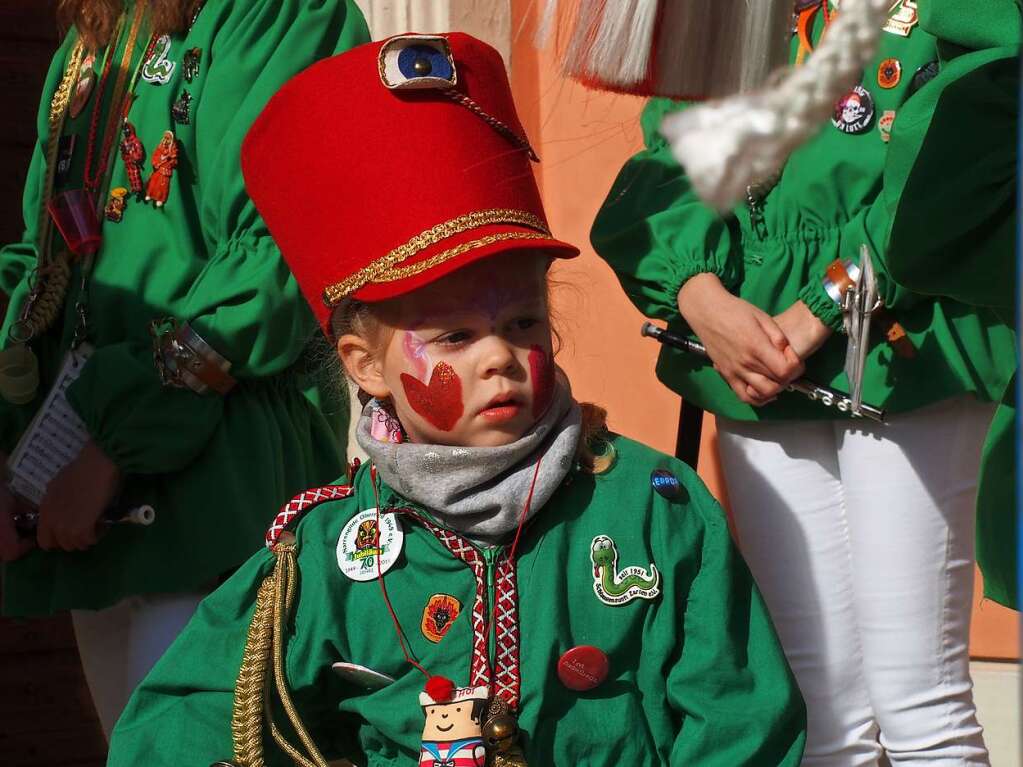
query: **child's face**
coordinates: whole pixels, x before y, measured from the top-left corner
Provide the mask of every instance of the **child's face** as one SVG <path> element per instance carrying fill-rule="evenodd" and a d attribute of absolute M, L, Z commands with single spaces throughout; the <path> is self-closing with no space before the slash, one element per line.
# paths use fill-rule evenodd
<path fill-rule="evenodd" d="M 421 443 L 475 446 L 500 446 L 517 440 L 543 415 L 551 401 L 554 383 L 550 322 L 547 303 L 546 274 L 549 258 L 541 254 L 521 251 L 488 258 L 390 303 L 381 316 L 389 331 L 384 348 L 376 354 L 380 386 L 376 392 L 361 386 L 375 396 L 389 395 L 410 441 Z"/>

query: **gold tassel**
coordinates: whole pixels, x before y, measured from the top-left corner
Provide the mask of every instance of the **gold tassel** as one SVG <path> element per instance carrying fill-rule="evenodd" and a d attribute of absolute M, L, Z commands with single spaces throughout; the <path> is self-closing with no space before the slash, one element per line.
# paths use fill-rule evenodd
<path fill-rule="evenodd" d="M 294 535 L 284 532 L 273 549 L 277 559 L 273 572 L 265 578 L 258 591 L 255 610 L 250 625 L 236 686 L 232 716 L 233 762 L 238 767 L 264 767 L 263 742 L 263 716 L 277 745 L 302 767 L 329 767 L 300 719 L 288 690 L 284 661 L 284 634 L 295 594 L 297 574 L 296 545 Z M 267 666 L 272 656 L 273 680 L 277 695 L 308 756 L 304 754 L 284 737 L 274 722 L 271 701 L 271 691 L 267 681 Z"/>

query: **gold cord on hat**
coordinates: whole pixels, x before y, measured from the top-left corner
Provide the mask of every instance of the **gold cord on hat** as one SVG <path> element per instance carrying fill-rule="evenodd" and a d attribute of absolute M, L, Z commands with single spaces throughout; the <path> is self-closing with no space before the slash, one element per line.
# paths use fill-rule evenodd
<path fill-rule="evenodd" d="M 462 215 L 431 227 L 345 279 L 326 287 L 323 295 L 324 303 L 331 307 L 335 306 L 343 299 L 371 282 L 385 282 L 403 279 L 426 270 L 477 247 L 500 241 L 514 239 L 544 239 L 552 237 L 548 227 L 540 217 L 530 212 L 512 209 L 488 209 Z M 528 227 L 535 232 L 511 232 L 495 234 L 453 247 L 422 262 L 402 267 L 398 265 L 417 255 L 427 248 L 446 239 L 469 230 L 496 224 L 508 224 Z"/>

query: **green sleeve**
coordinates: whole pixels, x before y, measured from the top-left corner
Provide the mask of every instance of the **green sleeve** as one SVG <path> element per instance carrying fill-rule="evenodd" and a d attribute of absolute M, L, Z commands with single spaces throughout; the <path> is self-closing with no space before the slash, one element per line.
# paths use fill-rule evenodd
<path fill-rule="evenodd" d="M 892 220 L 888 265 L 893 277 L 907 287 L 925 294 L 947 296 L 971 305 L 1006 309 L 1014 305 L 1016 285 L 1017 190 L 1020 14 L 1017 4 L 1009 0 L 989 0 L 968 5 L 935 0 L 921 8 L 921 22 L 947 37 L 939 49 L 943 56 L 940 74 L 910 100 L 895 122 L 891 143 L 902 161 L 888 164 L 885 174 L 886 199 Z M 982 18 L 1000 13 L 1006 18 L 979 26 L 975 13 Z M 975 50 L 965 47 L 988 45 Z"/>
<path fill-rule="evenodd" d="M 839 256 L 859 261 L 859 245 L 868 244 L 874 256 L 882 301 L 897 311 L 919 302 L 923 294 L 948 296 L 974 305 L 1011 306 L 1015 287 L 1015 215 L 1019 69 L 1020 17 L 1018 0 L 986 0 L 965 4 L 950 0 L 934 0 L 920 4 L 920 28 L 936 38 L 941 73 L 903 103 L 894 121 L 878 198 L 843 227 Z M 827 325 L 841 329 L 841 314 L 818 279 L 805 287 L 799 296 Z"/>
<path fill-rule="evenodd" d="M 362 14 L 350 0 L 261 0 L 235 3 L 212 41 L 209 74 L 193 112 L 196 131 L 195 170 L 200 188 L 198 217 L 208 249 L 208 262 L 175 312 L 177 319 L 190 322 L 198 334 L 233 364 L 231 372 L 241 383 L 278 374 L 292 366 L 315 331 L 314 319 L 246 191 L 240 168 L 240 147 L 249 127 L 271 96 L 292 76 L 315 61 L 369 40 Z M 85 366 L 79 380 L 69 389 L 69 400 L 84 421 L 95 442 L 127 473 L 166 473 L 184 468 L 204 447 L 223 414 L 222 397 L 197 396 L 186 390 L 170 390 L 161 385 L 147 344 L 125 342 L 99 348 Z"/>
<path fill-rule="evenodd" d="M 732 227 L 714 211 L 701 202 L 659 131 L 661 122 L 666 114 L 685 106 L 662 98 L 649 101 L 643 113 L 642 124 L 646 149 L 628 161 L 616 180 L 593 225 L 590 238 L 596 251 L 614 270 L 628 296 L 644 315 L 673 321 L 679 318 L 677 295 L 683 284 L 695 274 L 714 273 L 729 290 L 737 287 L 742 275 L 742 262 L 737 236 Z"/>
<path fill-rule="evenodd" d="M 24 231 L 20 241 L 0 248 L 0 293 L 9 297 L 27 277 L 37 258 L 36 245 L 40 204 L 46 172 L 45 152 L 49 134 L 49 111 L 51 98 L 63 76 L 69 54 L 74 42 L 74 35 L 68 35 L 52 59 L 42 93 L 42 99 L 37 115 L 37 140 L 34 145 L 22 200 L 22 213 L 24 224 Z M 0 315 L 0 326 L 3 319 Z"/>
<path fill-rule="evenodd" d="M 890 223 L 890 216 L 883 197 L 879 195 L 871 204 L 862 209 L 843 226 L 839 239 L 838 258 L 858 264 L 861 260 L 861 246 L 865 245 L 869 248 L 877 280 L 878 292 L 884 306 L 897 310 L 908 309 L 921 299 L 891 279 L 887 271 L 885 257 L 885 244 Z M 800 289 L 798 296 L 821 321 L 833 330 L 840 331 L 844 328 L 841 308 L 826 292 L 823 280 L 828 266 L 834 258 L 831 254 L 823 254 L 810 266 L 807 283 Z M 892 161 L 892 152 L 890 148 L 886 163 Z"/>
<path fill-rule="evenodd" d="M 277 557 L 265 549 L 250 558 L 236 573 L 201 603 L 191 621 L 134 692 L 112 735 L 108 767 L 207 765 L 232 758 L 232 712 L 245 649 L 261 585 L 274 569 Z M 288 691 L 302 724 L 325 755 L 351 752 L 353 724 L 338 714 L 339 685 L 331 665 L 340 658 L 333 641 L 337 638 L 331 627 L 324 624 L 322 575 L 334 553 L 332 545 L 323 546 L 323 530 L 314 526 L 310 533 L 308 517 L 296 526 L 296 566 L 293 572 L 294 598 L 282 637 L 283 665 Z M 272 654 L 262 689 L 271 691 L 275 721 L 291 744 L 299 743 L 272 680 Z M 268 765 L 290 765 L 264 727 L 264 750 Z"/>
<path fill-rule="evenodd" d="M 700 483 L 686 484 L 691 496 L 690 513 L 701 513 L 705 521 L 699 570 L 690 587 L 685 606 L 684 641 L 680 658 L 667 677 L 667 702 L 682 715 L 682 723 L 669 759 L 672 767 L 690 765 L 705 767 L 773 767 L 799 764 L 805 741 L 805 708 L 762 599 L 750 573 L 731 540 L 723 511 Z"/>
<path fill-rule="evenodd" d="M 108 767 L 134 767 L 144 764 L 154 767 L 176 767 L 182 764 L 208 765 L 221 760 L 230 760 L 233 753 L 231 721 L 235 688 L 259 586 L 274 567 L 273 555 L 264 551 L 251 559 L 230 579 L 200 604 L 193 618 L 133 694 L 111 737 Z"/>

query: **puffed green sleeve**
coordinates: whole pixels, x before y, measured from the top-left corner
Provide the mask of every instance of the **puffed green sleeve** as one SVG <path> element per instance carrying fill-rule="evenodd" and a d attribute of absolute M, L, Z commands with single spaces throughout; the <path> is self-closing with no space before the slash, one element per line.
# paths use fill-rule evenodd
<path fill-rule="evenodd" d="M 922 28 L 942 37 L 940 73 L 907 103 L 895 124 L 890 145 L 900 161 L 889 163 L 885 172 L 885 197 L 892 221 L 888 267 L 894 279 L 920 293 L 948 296 L 971 305 L 1006 309 L 1013 306 L 1016 292 L 1017 182 L 1021 18 L 1018 3 L 1008 0 L 980 0 L 967 6 L 947 0 L 934 0 L 920 7 Z"/>
<path fill-rule="evenodd" d="M 253 616 L 268 602 L 272 608 L 273 580 L 283 569 L 276 555 L 264 549 L 250 558 L 232 577 L 200 603 L 192 619 L 132 695 L 112 734 L 107 767 L 206 765 L 231 760 L 235 750 L 235 706 L 251 700 L 257 720 L 263 720 L 264 691 L 272 702 L 274 722 L 292 745 L 299 743 L 274 681 L 276 650 L 270 642 L 263 678 L 253 660 L 261 651 L 246 654 L 246 647 L 270 641 L 269 626 L 277 633 L 281 626 L 271 619 L 269 625 Z M 283 630 L 279 633 L 281 666 L 287 690 L 301 724 L 321 752 L 332 758 L 337 753 L 347 753 L 351 745 L 346 720 L 338 715 L 338 683 L 330 666 L 339 659 L 330 636 L 324 633 L 322 576 L 325 559 L 333 557 L 333 547 L 323 547 L 319 529 L 307 534 L 304 520 L 296 531 L 294 567 L 288 569 L 293 596 Z M 264 722 L 263 746 L 267 765 L 293 765 L 273 741 Z M 264 586 L 266 603 L 258 604 Z"/>
<path fill-rule="evenodd" d="M 837 258 L 859 264 L 861 260 L 861 247 L 868 246 L 877 279 L 878 293 L 884 305 L 896 310 L 908 308 L 920 300 L 888 276 L 885 258 L 886 240 L 890 222 L 889 213 L 883 198 L 879 196 L 874 202 L 861 210 L 844 225 L 840 234 Z M 837 255 L 821 253 L 819 257 L 810 264 L 806 282 L 799 292 L 797 297 L 826 325 L 837 332 L 843 329 L 842 309 L 826 291 L 823 280 L 828 266 Z"/>
<path fill-rule="evenodd" d="M 776 635 L 764 603 L 748 569 L 731 540 L 723 511 L 700 483 L 686 483 L 690 496 L 689 513 L 700 513 L 705 523 L 698 572 L 692 581 L 685 601 L 684 640 L 680 657 L 667 676 L 667 702 L 681 715 L 681 726 L 669 759 L 672 767 L 696 765 L 703 767 L 797 767 L 805 744 L 806 709 Z"/>
<path fill-rule="evenodd" d="M 591 241 L 596 251 L 614 270 L 628 296 L 644 315 L 669 320 L 678 320 L 677 294 L 684 283 L 695 274 L 714 273 L 729 290 L 741 281 L 742 261 L 736 233 L 728 223 L 698 198 L 683 170 L 671 155 L 670 148 L 658 129 L 665 114 L 685 107 L 665 99 L 654 99 L 647 104 L 641 120 L 646 148 L 628 161 L 616 179 L 592 227 Z"/>
<path fill-rule="evenodd" d="M 1011 306 L 1015 283 L 1014 259 L 1006 256 L 1014 251 L 1020 33 L 1021 23 L 1018 0 L 986 0 L 965 4 L 949 0 L 933 0 L 920 4 L 920 29 L 935 37 L 940 65 L 939 74 L 902 104 L 893 125 L 877 200 L 847 223 L 841 237 L 840 257 L 859 261 L 859 244 L 870 246 L 879 275 L 880 294 L 884 304 L 898 310 L 920 301 L 920 294 L 947 295 L 974 305 Z M 807 285 L 800 296 L 829 326 L 841 328 L 841 314 L 818 280 Z"/>
<path fill-rule="evenodd" d="M 261 0 L 233 3 L 208 52 L 210 69 L 194 108 L 196 178 L 200 188 L 197 214 L 208 252 L 205 266 L 181 303 L 166 313 L 188 323 L 217 351 L 232 363 L 231 373 L 245 386 L 248 382 L 282 373 L 294 363 L 315 331 L 315 323 L 287 267 L 244 188 L 240 165 L 240 147 L 248 129 L 271 96 L 293 75 L 318 60 L 369 40 L 364 18 L 351 0 Z M 69 392 L 69 400 L 102 450 L 127 473 L 163 473 L 182 469 L 203 449 L 222 415 L 223 398 L 162 387 L 147 343 L 128 341 L 98 348 Z"/>

